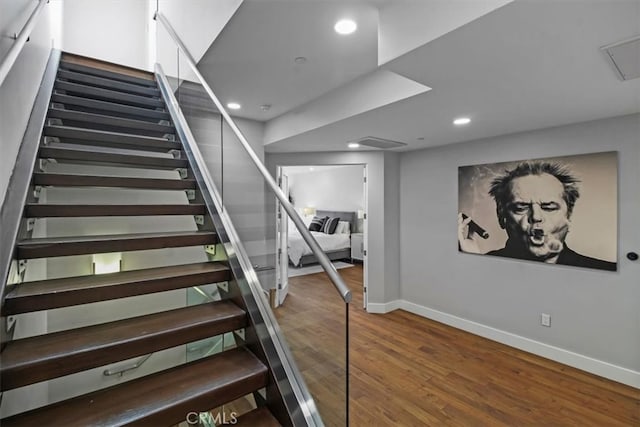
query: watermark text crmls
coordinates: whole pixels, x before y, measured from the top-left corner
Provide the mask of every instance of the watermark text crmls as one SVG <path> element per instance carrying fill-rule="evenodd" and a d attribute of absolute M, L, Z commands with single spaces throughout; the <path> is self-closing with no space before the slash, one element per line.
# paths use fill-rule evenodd
<path fill-rule="evenodd" d="M 186 414 L 185 420 L 189 426 L 202 426 L 204 427 L 226 425 L 235 425 L 238 421 L 237 413 L 233 411 L 228 413 L 222 412 L 217 412 L 215 415 L 210 412 L 197 412 L 193 411 Z"/>

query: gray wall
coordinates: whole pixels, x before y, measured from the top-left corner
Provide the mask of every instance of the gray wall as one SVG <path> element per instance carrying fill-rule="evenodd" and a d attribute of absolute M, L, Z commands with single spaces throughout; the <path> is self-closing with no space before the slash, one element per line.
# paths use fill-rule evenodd
<path fill-rule="evenodd" d="M 50 5 L 46 5 L 43 10 L 29 42 L 24 47 L 13 68 L 0 88 L 0 145 L 2 152 L 0 159 L 0 200 L 3 200 L 14 165 L 18 151 L 49 54 L 52 42 L 51 38 Z M 0 58 L 4 58 L 14 41 L 5 35 L 20 31 L 31 13 L 35 9 L 36 2 L 29 0 L 0 0 Z"/>
<path fill-rule="evenodd" d="M 28 42 L 24 47 L 14 66 L 0 88 L 0 147 L 2 151 L 0 158 L 0 205 L 4 199 L 16 158 L 39 85 L 49 56 L 51 44 L 50 6 L 48 4 L 43 10 Z M 4 58 L 14 41 L 6 35 L 19 32 L 36 6 L 36 2 L 29 0 L 0 0 L 0 58 Z M 14 413 L 39 406 L 47 402 L 48 387 L 45 382 L 5 392 L 0 410 L 0 416 L 5 417 Z M 45 332 L 47 327 L 46 315 L 39 312 L 19 316 L 15 338 L 22 337 Z M 39 260 L 33 260 L 28 263 L 26 280 L 37 280 L 46 277 L 46 264 Z M 46 225 L 39 221 L 34 232 L 34 237 L 46 234 Z"/>
<path fill-rule="evenodd" d="M 393 202 L 398 198 L 397 190 L 399 179 L 399 155 L 395 153 L 369 152 L 325 152 L 317 153 L 266 154 L 266 164 L 271 174 L 275 176 L 277 166 L 346 164 L 366 164 L 368 177 L 368 201 L 366 210 L 368 217 L 368 258 L 367 262 L 368 272 L 368 298 L 371 303 L 385 303 L 389 298 L 396 299 L 399 294 L 398 237 L 398 204 Z"/>
<path fill-rule="evenodd" d="M 640 263 L 627 260 L 623 254 L 640 249 L 640 227 L 636 224 L 640 213 L 638 186 L 640 182 L 640 114 L 536 131 L 405 153 L 401 156 L 400 190 L 401 296 L 403 300 L 523 337 L 636 371 L 640 371 L 640 317 L 638 308 Z M 619 151 L 619 212 L 618 273 L 458 253 L 456 240 L 458 191 L 457 184 L 457 166 L 524 159 L 588 153 L 604 151 Z M 552 314 L 552 327 L 540 327 L 539 315 L 543 312 Z"/>

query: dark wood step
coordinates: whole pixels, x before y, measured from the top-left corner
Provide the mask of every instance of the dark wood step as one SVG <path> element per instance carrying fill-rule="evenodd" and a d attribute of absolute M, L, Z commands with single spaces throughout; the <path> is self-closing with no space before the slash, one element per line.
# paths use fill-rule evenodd
<path fill-rule="evenodd" d="M 248 412 L 237 418 L 236 422 L 234 424 L 235 426 L 246 427 L 281 427 L 281 425 L 278 421 L 269 410 L 265 407 L 260 407 Z"/>
<path fill-rule="evenodd" d="M 226 265 L 216 262 L 199 263 L 129 271 L 116 273 L 73 277 L 22 283 L 13 287 L 7 294 L 3 311 L 4 315 L 13 315 L 23 313 L 57 308 L 172 290 L 207 284 L 218 283 L 231 280 L 230 270 Z"/>
<path fill-rule="evenodd" d="M 247 323 L 246 313 L 231 301 L 217 301 L 111 322 L 64 331 L 15 340 L 7 343 L 2 353 L 3 364 L 0 368 L 1 390 L 8 390 L 124 360 L 240 329 L 245 327 Z"/>
<path fill-rule="evenodd" d="M 76 144 L 121 148 L 126 148 L 159 152 L 167 152 L 170 150 L 182 150 L 181 143 L 163 138 L 144 136 L 124 133 L 63 126 L 45 126 L 43 132 L 43 136 L 57 137 L 62 142 Z"/>
<path fill-rule="evenodd" d="M 113 235 L 85 236 L 28 239 L 19 241 L 17 245 L 17 259 L 27 259 L 88 254 L 131 251 L 216 244 L 218 240 L 215 232 L 200 231 L 182 232 L 146 233 Z"/>
<path fill-rule="evenodd" d="M 148 79 L 137 77 L 108 70 L 102 68 L 98 68 L 63 60 L 60 61 L 60 69 L 73 71 L 76 72 L 125 82 L 139 85 L 147 87 L 157 87 L 156 81 L 152 77 L 151 72 Z"/>
<path fill-rule="evenodd" d="M 56 204 L 27 204 L 25 207 L 25 216 L 30 218 L 73 217 L 91 217 L 114 216 L 143 216 L 166 215 L 203 215 L 207 212 L 204 204 L 179 204 L 123 205 L 111 205 L 107 204 L 95 205 L 80 205 L 72 204 L 68 205 Z"/>
<path fill-rule="evenodd" d="M 163 157 L 158 157 L 131 155 L 126 154 L 106 153 L 83 150 L 78 150 L 66 148 L 40 147 L 39 152 L 39 158 L 54 159 L 60 162 L 64 162 L 90 164 L 110 164 L 118 166 L 135 166 L 139 168 L 156 169 L 167 169 L 188 168 L 188 160 Z"/>
<path fill-rule="evenodd" d="M 118 80 L 81 73 L 69 70 L 60 69 L 57 74 L 58 78 L 72 82 L 120 91 L 128 93 L 154 97 L 160 97 L 160 92 L 157 88 L 129 83 Z"/>
<path fill-rule="evenodd" d="M 177 424 L 185 420 L 186 414 L 193 412 L 203 412 L 231 401 L 266 386 L 268 381 L 267 368 L 253 355 L 244 349 L 235 349 L 145 377 L 137 379 L 102 390 L 7 418 L 2 420 L 2 427 L 75 425 L 82 426 L 119 426 L 131 424 L 149 426 L 164 426 Z"/>
<path fill-rule="evenodd" d="M 149 131 L 166 134 L 174 134 L 176 129 L 172 126 L 149 122 L 150 121 L 135 120 L 112 116 L 55 108 L 50 108 L 47 117 L 60 119 L 64 121 L 70 121 L 94 125 L 99 124 L 116 128 L 131 129 L 135 129 Z"/>
<path fill-rule="evenodd" d="M 54 86 L 54 90 L 63 90 L 69 94 L 120 103 L 139 107 L 156 109 L 165 107 L 164 101 L 161 99 L 129 94 L 122 92 L 69 82 L 56 79 Z"/>
<path fill-rule="evenodd" d="M 131 117 L 158 120 L 170 120 L 170 116 L 168 112 L 130 106 L 118 103 L 98 100 L 63 94 L 59 94 L 53 93 L 51 99 L 52 102 L 59 103 L 70 106 L 74 106 L 99 111 L 120 113 Z"/>
<path fill-rule="evenodd" d="M 48 186 L 83 187 L 114 187 L 136 189 L 175 190 L 196 189 L 196 182 L 192 179 L 168 179 L 146 178 L 108 177 L 98 176 L 44 173 L 34 173 L 32 180 L 33 185 Z"/>

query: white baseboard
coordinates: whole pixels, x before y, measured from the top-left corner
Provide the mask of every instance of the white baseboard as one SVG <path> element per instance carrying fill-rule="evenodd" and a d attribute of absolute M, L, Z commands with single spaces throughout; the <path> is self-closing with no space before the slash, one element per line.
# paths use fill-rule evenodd
<path fill-rule="evenodd" d="M 503 344 L 526 351 L 593 374 L 640 389 L 640 372 L 635 371 L 550 345 L 484 325 L 446 313 L 403 300 L 397 300 L 382 304 L 368 304 L 367 311 L 371 313 L 387 313 L 397 309 L 401 309 L 448 325 Z"/>
<path fill-rule="evenodd" d="M 367 303 L 367 312 L 377 314 L 381 314 L 388 313 L 395 310 L 399 309 L 404 301 L 400 300 L 396 300 L 386 303 Z"/>

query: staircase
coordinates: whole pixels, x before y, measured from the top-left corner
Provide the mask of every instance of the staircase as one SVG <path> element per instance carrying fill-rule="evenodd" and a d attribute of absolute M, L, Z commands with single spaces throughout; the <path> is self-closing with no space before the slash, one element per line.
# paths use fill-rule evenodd
<path fill-rule="evenodd" d="M 214 409 L 239 399 L 251 402 L 247 414 L 232 414 L 233 425 L 270 426 L 291 424 L 273 381 L 273 370 L 252 338 L 255 334 L 234 277 L 225 261 L 224 251 L 174 129 L 152 74 L 65 54 L 60 61 L 31 184 L 36 195 L 28 200 L 22 212 L 26 229 L 16 246 L 16 257 L 22 263 L 44 258 L 73 265 L 76 259 L 85 260 L 99 253 L 124 253 L 153 259 L 158 250 L 178 251 L 189 247 L 202 255 L 192 262 L 132 269 L 106 274 L 82 274 L 8 285 L 1 316 L 21 318 L 24 314 L 49 310 L 68 310 L 86 317 L 49 333 L 10 340 L 1 348 L 0 389 L 5 394 L 15 389 L 137 358 L 145 358 L 168 349 L 189 349 L 194 342 L 209 343 L 215 337 L 229 337 L 215 354 L 160 369 L 148 375 L 130 379 L 135 369 L 121 371 L 119 383 L 1 419 L 2 427 L 46 425 L 151 425 L 156 426 L 195 425 L 189 414 L 209 414 L 217 425 L 231 421 L 218 419 Z M 140 312 L 129 302 L 126 316 L 83 325 L 96 305 L 110 300 L 114 304 L 173 292 L 184 297 L 194 285 L 205 297 L 197 304 Z M 146 192 L 175 195 L 160 203 L 113 203 L 115 190 L 135 190 L 132 201 L 144 200 Z M 51 192 L 69 187 L 79 203 L 47 203 Z M 80 235 L 65 235 L 70 225 L 94 217 L 98 227 Z M 190 217 L 188 230 L 166 230 L 161 218 Z M 99 234 L 110 217 L 118 217 L 124 232 Z M 47 237 L 33 237 L 34 220 L 47 219 Z M 143 225 L 146 231 L 129 233 Z M 159 230 L 147 231 L 157 223 Z M 57 231 L 57 224 L 67 224 Z"/>

